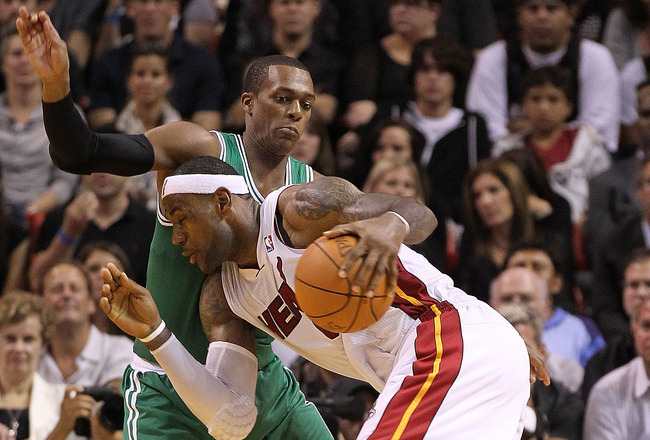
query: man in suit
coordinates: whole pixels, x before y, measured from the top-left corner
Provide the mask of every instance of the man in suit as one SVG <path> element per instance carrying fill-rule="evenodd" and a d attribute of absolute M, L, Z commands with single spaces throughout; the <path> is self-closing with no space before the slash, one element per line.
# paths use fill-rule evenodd
<path fill-rule="evenodd" d="M 585 244 L 588 245 L 587 251 L 593 260 L 603 238 L 603 232 L 609 229 L 613 225 L 625 218 L 641 210 L 635 193 L 635 186 L 630 184 L 630 176 L 638 175 L 643 157 L 650 157 L 650 79 L 639 85 L 636 92 L 639 112 L 639 117 L 633 127 L 636 137 L 639 141 L 637 145 L 626 147 L 621 146 L 615 159 L 610 169 L 592 178 L 589 183 L 588 213 L 584 226 Z"/>
<path fill-rule="evenodd" d="M 626 261 L 626 257 L 632 249 L 641 248 L 650 248 L 650 157 L 646 157 L 642 161 L 637 175 L 635 196 L 641 208 L 640 212 L 629 215 L 618 222 L 605 231 L 601 244 L 597 250 L 593 264 L 594 280 L 592 292 L 588 301 L 594 313 L 594 319 L 599 326 L 607 341 L 626 331 L 629 325 L 623 309 L 621 288 Z"/>

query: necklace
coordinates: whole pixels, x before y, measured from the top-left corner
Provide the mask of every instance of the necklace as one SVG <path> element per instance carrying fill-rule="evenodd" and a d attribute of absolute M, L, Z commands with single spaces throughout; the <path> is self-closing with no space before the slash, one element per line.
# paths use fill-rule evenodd
<path fill-rule="evenodd" d="M 14 410 L 6 409 L 10 416 L 11 420 L 11 425 L 8 431 L 8 438 L 11 440 L 15 440 L 17 436 L 18 432 L 19 425 L 19 421 L 18 421 L 24 410 L 24 409 L 19 410 L 15 413 Z"/>

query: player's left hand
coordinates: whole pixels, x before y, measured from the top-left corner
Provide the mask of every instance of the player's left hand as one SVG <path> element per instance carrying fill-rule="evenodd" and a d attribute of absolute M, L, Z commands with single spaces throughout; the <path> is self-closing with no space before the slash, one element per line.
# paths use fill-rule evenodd
<path fill-rule="evenodd" d="M 349 270 L 359 258 L 363 258 L 363 262 L 356 274 L 351 274 L 352 286 L 353 291 L 364 292 L 371 297 L 382 275 L 386 275 L 387 292 L 394 292 L 397 281 L 397 269 L 396 258 L 400 247 L 408 232 L 404 224 L 394 214 L 386 213 L 380 216 L 345 224 L 338 225 L 330 230 L 322 233 L 329 238 L 333 238 L 343 235 L 357 235 L 359 240 L 356 246 L 348 252 L 345 259 L 339 269 L 339 277 L 346 278 Z"/>
<path fill-rule="evenodd" d="M 102 268 L 102 276 L 104 283 L 102 290 L 102 297 L 100 301 L 100 307 L 115 324 L 123 331 L 137 338 L 144 338 L 151 334 L 159 325 L 162 321 L 155 303 L 148 290 L 131 280 L 112 263 L 108 263 L 106 268 Z"/>
<path fill-rule="evenodd" d="M 536 378 L 542 381 L 546 386 L 550 385 L 551 380 L 549 372 L 543 357 L 539 351 L 534 347 L 526 343 L 526 347 L 528 352 L 530 363 L 530 380 L 531 384 L 535 382 Z"/>

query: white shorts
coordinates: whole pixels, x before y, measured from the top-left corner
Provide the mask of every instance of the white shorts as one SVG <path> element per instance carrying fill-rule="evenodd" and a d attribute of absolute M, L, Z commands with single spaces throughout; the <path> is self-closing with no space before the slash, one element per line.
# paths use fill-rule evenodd
<path fill-rule="evenodd" d="M 530 394 L 529 373 L 529 359 L 525 345 L 515 329 L 493 309 L 472 297 L 457 304 L 441 303 L 439 313 L 421 317 L 420 321 L 407 336 L 400 350 L 393 370 L 371 413 L 361 429 L 358 440 L 417 440 L 421 439 L 460 440 L 466 439 L 501 440 L 521 439 L 523 427 L 523 414 Z"/>

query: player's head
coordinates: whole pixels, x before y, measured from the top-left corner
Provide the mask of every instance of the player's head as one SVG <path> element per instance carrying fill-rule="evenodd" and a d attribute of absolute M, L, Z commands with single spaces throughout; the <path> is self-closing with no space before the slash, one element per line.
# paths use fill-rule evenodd
<path fill-rule="evenodd" d="M 238 238 L 233 226 L 234 222 L 239 221 L 251 224 L 255 218 L 242 219 L 247 213 L 242 207 L 242 196 L 248 195 L 248 188 L 244 178 L 240 175 L 228 164 L 215 157 L 209 156 L 200 156 L 186 162 L 164 181 L 162 189 L 162 203 L 167 217 L 173 224 L 173 243 L 181 247 L 183 255 L 189 258 L 191 263 L 195 264 L 205 273 L 211 273 L 225 261 L 233 260 L 239 249 Z"/>
<path fill-rule="evenodd" d="M 310 117 L 315 98 L 313 82 L 310 74 L 304 65 L 294 58 L 281 55 L 275 55 L 256 59 L 249 68 L 244 79 L 244 90 L 240 100 L 244 109 L 249 142 L 255 147 L 262 150 L 260 154 L 265 153 L 271 157 L 280 157 L 288 155 L 304 131 Z"/>

